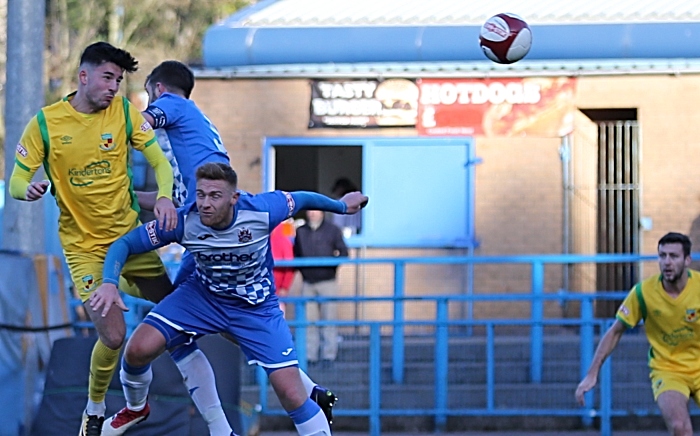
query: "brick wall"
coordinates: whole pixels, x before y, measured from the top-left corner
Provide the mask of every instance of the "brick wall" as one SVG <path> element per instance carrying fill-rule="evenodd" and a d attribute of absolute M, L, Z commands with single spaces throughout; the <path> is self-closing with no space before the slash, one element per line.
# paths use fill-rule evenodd
<path fill-rule="evenodd" d="M 655 253 L 657 240 L 668 231 L 690 232 L 696 219 L 698 229 L 691 232 L 700 251 L 700 170 L 700 140 L 695 129 L 696 102 L 700 100 L 700 76 L 659 76 L 582 77 L 578 79 L 576 101 L 578 108 L 637 108 L 642 134 L 641 172 L 642 182 L 642 215 L 653 219 L 653 229 L 642 234 L 642 253 Z M 477 255 L 560 253 L 562 249 L 562 169 L 559 154 L 560 140 L 555 138 L 492 138 L 476 137 L 476 155 L 484 161 L 476 169 L 476 233 L 480 243 Z M 307 129 L 309 109 L 310 88 L 306 80 L 199 79 L 192 97 L 218 127 L 241 179 L 241 188 L 258 193 L 262 188 L 261 155 L 263 138 L 273 136 L 366 136 L 367 132 L 360 129 Z M 528 291 L 531 284 L 528 266 L 486 266 L 475 267 L 475 293 L 503 293 Z M 454 266 L 435 271 L 415 267 L 407 281 L 407 294 L 464 292 L 464 267 Z M 356 274 L 348 269 L 341 271 L 343 293 L 351 295 L 361 288 L 364 295 L 386 295 L 392 288 L 391 268 L 374 267 L 363 273 L 361 287 L 355 280 Z M 529 317 L 529 308 L 525 305 L 483 304 L 478 305 L 475 313 L 480 317 L 502 316 Z M 546 291 L 556 291 L 562 284 L 562 266 L 551 266 L 546 269 Z M 374 129 L 371 135 L 416 136 L 414 129 Z M 366 317 L 379 318 L 390 316 L 389 306 L 363 309 Z M 418 305 L 408 311 L 411 317 L 425 316 L 432 310 Z M 408 254 L 400 251 L 375 250 L 367 252 L 368 256 Z M 561 309 L 555 304 L 547 305 L 548 315 L 561 315 Z M 643 273 L 647 275 L 657 271 L 655 264 L 646 264 Z M 343 317 L 351 316 L 354 309 L 345 308 Z M 462 309 L 450 308 L 456 314 Z"/>

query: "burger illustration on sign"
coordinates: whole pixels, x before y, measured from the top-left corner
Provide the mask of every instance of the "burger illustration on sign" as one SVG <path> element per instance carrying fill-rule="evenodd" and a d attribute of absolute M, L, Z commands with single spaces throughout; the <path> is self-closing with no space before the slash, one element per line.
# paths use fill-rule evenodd
<path fill-rule="evenodd" d="M 387 126 L 411 126 L 416 124 L 419 93 L 418 87 L 413 81 L 406 79 L 387 79 L 378 84 L 374 94 L 374 98 L 382 103 L 382 112 L 381 116 L 377 117 L 377 124 Z"/>

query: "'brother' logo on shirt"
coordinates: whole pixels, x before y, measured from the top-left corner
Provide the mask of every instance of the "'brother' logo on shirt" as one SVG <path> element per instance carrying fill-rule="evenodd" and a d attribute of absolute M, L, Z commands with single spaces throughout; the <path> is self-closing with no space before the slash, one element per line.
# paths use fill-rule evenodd
<path fill-rule="evenodd" d="M 229 252 L 230 253 L 220 253 L 208 255 L 203 253 L 197 253 L 197 257 L 200 261 L 207 262 L 249 262 L 258 259 L 259 256 L 258 253 L 246 254 L 237 254 Z"/>

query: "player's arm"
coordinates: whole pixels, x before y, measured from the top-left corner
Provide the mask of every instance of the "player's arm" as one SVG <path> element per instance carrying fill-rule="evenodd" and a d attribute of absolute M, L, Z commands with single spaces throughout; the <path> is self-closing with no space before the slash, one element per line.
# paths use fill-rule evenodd
<path fill-rule="evenodd" d="M 89 299 L 92 309 L 96 311 L 102 310 L 101 316 L 105 317 L 112 305 L 116 305 L 124 311 L 128 310 L 121 299 L 117 287 L 123 266 L 130 255 L 145 253 L 181 240 L 184 233 L 184 217 L 182 209 L 179 213 L 178 225 L 175 229 L 168 231 L 162 229 L 153 221 L 140 226 L 116 240 L 109 248 L 103 266 L 103 282 L 92 294 Z"/>
<path fill-rule="evenodd" d="M 141 113 L 143 114 L 142 115 L 146 121 L 150 124 L 152 128 L 157 128 L 156 125 L 155 119 L 154 118 L 149 112 L 145 111 Z"/>
<path fill-rule="evenodd" d="M 144 156 L 154 170 L 158 189 L 155 202 L 152 209 L 159 223 L 159 226 L 167 230 L 172 230 L 177 224 L 177 215 L 175 207 L 172 201 L 172 197 L 173 175 L 172 168 L 159 146 L 147 146 L 143 151 Z"/>
<path fill-rule="evenodd" d="M 577 402 L 581 405 L 585 405 L 584 394 L 592 389 L 597 383 L 599 371 L 607 357 L 611 354 L 618 344 L 620 339 L 627 328 L 620 320 L 616 320 L 606 332 L 601 339 L 597 347 L 592 361 L 586 375 L 577 387 L 575 394 Z"/>
<path fill-rule="evenodd" d="M 293 200 L 294 210 L 291 215 L 303 210 L 319 210 L 341 214 L 351 214 L 360 210 L 368 202 L 368 197 L 359 192 L 348 193 L 339 200 L 335 200 L 322 194 L 306 191 L 295 191 L 290 194 Z"/>
<path fill-rule="evenodd" d="M 597 384 L 599 371 L 607 357 L 613 352 L 623 334 L 628 328 L 632 328 L 638 324 L 643 317 L 643 310 L 642 305 L 643 299 L 641 291 L 641 285 L 637 285 L 634 289 L 629 292 L 627 296 L 618 309 L 615 322 L 606 332 L 601 339 L 597 347 L 593 358 L 586 375 L 579 384 L 576 390 L 575 395 L 577 402 L 581 405 L 585 404 L 584 394 L 589 391 Z"/>
<path fill-rule="evenodd" d="M 170 123 L 170 118 L 178 118 L 176 117 L 169 117 L 168 114 L 177 114 L 176 100 L 159 99 L 151 104 L 141 113 L 147 122 L 151 125 L 153 129 L 164 128 L 168 127 Z"/>
<path fill-rule="evenodd" d="M 368 198 L 359 192 L 348 194 L 339 200 L 336 200 L 322 194 L 308 191 L 296 191 L 292 192 L 280 191 L 275 191 L 259 195 L 267 202 L 270 214 L 270 231 L 283 221 L 304 210 L 318 210 L 343 214 L 353 213 L 359 210 L 366 205 Z"/>
<path fill-rule="evenodd" d="M 32 182 L 32 178 L 43 161 L 44 157 L 44 149 L 38 122 L 36 115 L 30 121 L 27 125 L 19 142 L 16 147 L 15 162 L 9 184 L 9 192 L 12 197 L 19 200 L 34 201 L 42 197 L 47 191 L 49 184 L 48 180 Z"/>
<path fill-rule="evenodd" d="M 149 164 L 154 170 L 158 187 L 157 200 L 153 211 L 158 221 L 159 225 L 167 230 L 172 230 L 176 225 L 177 214 L 172 199 L 173 173 L 169 162 L 158 145 L 154 132 L 150 124 L 146 121 L 141 113 L 131 104 L 129 104 L 130 117 L 139 128 L 134 128 L 131 137 L 131 143 L 134 148 L 142 152 Z"/>
<path fill-rule="evenodd" d="M 32 201 L 38 200 L 46 193 L 49 186 L 49 181 L 47 180 L 32 182 L 33 173 L 24 169 L 16 163 L 15 163 L 10 180 L 9 187 L 10 195 L 14 198 L 19 200 Z"/>

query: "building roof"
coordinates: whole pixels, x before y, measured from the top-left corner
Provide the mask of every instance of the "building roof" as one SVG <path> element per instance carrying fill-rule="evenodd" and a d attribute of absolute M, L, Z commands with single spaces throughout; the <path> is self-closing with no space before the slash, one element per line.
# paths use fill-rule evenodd
<path fill-rule="evenodd" d="M 700 21 L 700 0 L 617 0 L 613 1 L 607 0 L 491 0 L 487 1 L 451 0 L 268 0 L 260 2 L 251 9 L 240 14 L 234 14 L 225 21 L 239 26 L 252 27 L 280 26 L 284 27 L 293 26 L 314 27 L 335 26 L 440 25 L 480 25 L 490 16 L 503 12 L 517 13 L 531 24 L 658 22 Z"/>
<path fill-rule="evenodd" d="M 226 68 L 206 68 L 194 70 L 197 78 L 221 79 L 270 78 L 341 78 L 345 79 L 364 78 L 483 78 L 567 76 L 571 77 L 584 76 L 643 75 L 669 75 L 700 74 L 700 59 L 625 59 L 619 60 L 593 59 L 580 61 L 522 61 L 508 65 L 501 65 L 488 61 L 456 62 L 359 63 L 353 64 L 337 64 L 333 63 L 315 64 L 249 65 Z"/>
<path fill-rule="evenodd" d="M 492 0 L 488 1 L 444 0 L 263 0 L 234 14 L 209 28 L 203 42 L 203 63 L 209 69 L 262 65 L 416 63 L 474 62 L 486 60 L 477 42 L 481 25 L 487 18 L 498 12 L 514 12 L 525 18 L 532 30 L 533 44 L 527 60 L 556 61 L 607 59 L 700 59 L 700 0 L 689 1 L 671 0 L 664 2 L 645 0 L 576 0 L 565 2 L 550 0 Z"/>

